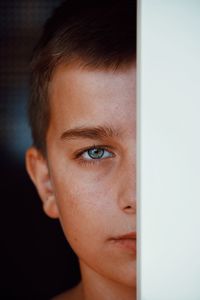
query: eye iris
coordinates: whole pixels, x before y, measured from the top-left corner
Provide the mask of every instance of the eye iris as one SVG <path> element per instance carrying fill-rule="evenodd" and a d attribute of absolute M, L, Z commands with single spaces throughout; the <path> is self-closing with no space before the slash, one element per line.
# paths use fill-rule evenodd
<path fill-rule="evenodd" d="M 88 153 L 90 157 L 94 159 L 101 158 L 103 156 L 104 152 L 104 150 L 99 148 L 100 149 L 97 148 L 96 148 L 89 150 Z"/>

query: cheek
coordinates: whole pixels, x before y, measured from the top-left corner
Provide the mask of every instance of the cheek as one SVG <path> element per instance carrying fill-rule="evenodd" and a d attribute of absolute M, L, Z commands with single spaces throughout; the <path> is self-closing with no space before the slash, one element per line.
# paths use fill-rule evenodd
<path fill-rule="evenodd" d="M 90 185 L 86 180 L 79 180 L 76 176 L 76 180 L 69 179 L 64 181 L 58 181 L 56 185 L 56 196 L 60 213 L 60 219 L 63 229 L 68 240 L 72 247 L 77 248 L 81 247 L 85 249 L 91 242 L 96 248 L 99 243 L 99 241 L 105 239 L 107 225 L 110 220 L 110 214 L 113 209 L 112 207 L 114 202 L 112 190 L 109 189 L 107 185 L 102 182 L 96 181 L 90 181 Z"/>
<path fill-rule="evenodd" d="M 69 171 L 62 174 L 61 172 L 54 177 L 54 184 L 56 195 L 57 200 L 60 207 L 61 214 L 72 215 L 70 216 L 76 217 L 76 216 L 80 217 L 80 222 L 85 219 L 85 217 L 89 218 L 90 220 L 95 219 L 96 215 L 102 215 L 103 211 L 105 214 L 109 207 L 107 206 L 112 206 L 115 201 L 116 195 L 116 186 L 112 182 L 111 175 L 107 176 L 103 176 L 102 172 L 85 172 L 81 172 L 81 170 L 77 170 L 73 171 L 71 167 L 70 173 Z"/>

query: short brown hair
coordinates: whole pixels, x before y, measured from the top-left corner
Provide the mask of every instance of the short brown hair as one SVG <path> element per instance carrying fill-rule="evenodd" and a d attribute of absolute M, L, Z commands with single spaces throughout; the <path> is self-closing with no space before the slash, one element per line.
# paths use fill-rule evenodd
<path fill-rule="evenodd" d="M 46 134 L 48 129 L 50 117 L 50 110 L 48 102 L 48 84 L 55 69 L 61 63 L 69 64 L 75 61 L 81 61 L 81 67 L 96 68 L 116 69 L 121 66 L 128 64 L 134 60 L 136 55 L 136 0 L 98 0 L 92 1 L 84 0 L 80 1 L 74 0 L 68 0 L 55 10 L 52 15 L 47 21 L 44 27 L 43 33 L 38 44 L 34 50 L 31 65 L 31 95 L 29 103 L 29 118 L 30 126 L 32 131 L 33 145 L 44 153 L 46 150 Z"/>

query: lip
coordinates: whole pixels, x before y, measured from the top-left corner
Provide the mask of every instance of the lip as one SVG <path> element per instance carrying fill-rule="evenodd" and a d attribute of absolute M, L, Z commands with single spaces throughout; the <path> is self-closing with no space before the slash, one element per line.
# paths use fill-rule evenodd
<path fill-rule="evenodd" d="M 125 233 L 127 234 L 117 236 L 113 238 L 114 240 L 129 239 L 136 239 L 136 232 L 131 232 L 129 233 Z"/>
<path fill-rule="evenodd" d="M 109 240 L 111 241 L 112 245 L 117 246 L 117 247 L 127 251 L 127 250 L 133 254 L 136 255 L 136 238 L 137 240 L 136 232 L 130 232 L 125 234 L 113 237 L 110 239 Z"/>

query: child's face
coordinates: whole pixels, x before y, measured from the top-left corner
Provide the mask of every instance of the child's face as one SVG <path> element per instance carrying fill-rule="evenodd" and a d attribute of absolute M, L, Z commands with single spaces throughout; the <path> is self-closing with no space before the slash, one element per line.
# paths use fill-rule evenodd
<path fill-rule="evenodd" d="M 42 191 L 38 188 L 45 205 L 47 214 L 55 217 L 59 217 L 66 237 L 79 258 L 81 267 L 85 265 L 103 276 L 132 287 L 135 283 L 136 271 L 136 244 L 135 240 L 113 241 L 116 237 L 136 231 L 136 106 L 135 65 L 130 66 L 118 72 L 80 69 L 76 67 L 59 67 L 54 74 L 49 90 L 51 113 L 50 125 L 47 134 L 47 152 L 49 176 L 44 177 Z M 89 150 L 96 147 L 101 147 L 97 150 Z"/>

